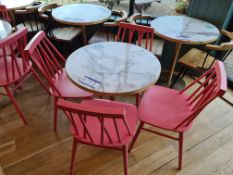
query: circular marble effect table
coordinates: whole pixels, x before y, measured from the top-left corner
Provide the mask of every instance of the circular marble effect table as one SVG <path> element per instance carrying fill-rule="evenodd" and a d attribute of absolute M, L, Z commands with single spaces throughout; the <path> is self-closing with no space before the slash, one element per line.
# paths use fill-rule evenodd
<path fill-rule="evenodd" d="M 55 20 L 59 22 L 64 24 L 82 26 L 82 28 L 84 44 L 87 44 L 86 33 L 86 26 L 88 25 L 92 25 L 102 23 L 109 19 L 111 15 L 111 11 L 108 9 L 102 6 L 91 4 L 71 4 L 69 5 L 65 5 L 55 9 L 52 11 L 52 15 Z"/>
<path fill-rule="evenodd" d="M 5 5 L 9 11 L 9 16 L 10 14 L 11 21 L 14 26 L 16 26 L 16 24 L 14 16 L 14 10 L 25 8 L 25 7 L 33 4 L 34 2 L 34 0 L 0 0 L 0 4 Z"/>
<path fill-rule="evenodd" d="M 148 88 L 152 85 L 156 83 L 160 75 L 161 69 L 161 65 L 157 58 L 154 54 L 143 48 L 135 45 L 119 42 L 104 42 L 100 43 L 97 43 L 85 46 L 77 50 L 70 55 L 67 60 L 65 68 L 68 76 L 74 84 L 85 90 L 93 93 L 97 95 L 107 95 L 111 96 L 124 95 L 128 95 L 140 93 Z"/>
<path fill-rule="evenodd" d="M 7 22 L 3 20 L 0 20 L 0 40 L 5 38 L 12 33 L 12 29 L 11 25 Z"/>
<path fill-rule="evenodd" d="M 34 3 L 34 0 L 1 0 L 0 3 L 1 4 L 5 5 L 7 8 L 8 9 L 18 9 L 25 8 L 25 7 Z"/>
<path fill-rule="evenodd" d="M 175 67 L 180 51 L 182 44 L 199 45 L 211 43 L 215 41 L 216 41 L 220 34 L 218 29 L 213 25 L 205 21 L 185 16 L 163 16 L 157 18 L 151 22 L 151 27 L 154 28 L 154 33 L 160 37 L 166 40 L 171 41 L 176 43 L 176 48 L 175 53 L 171 67 L 169 71 L 168 82 L 168 84 L 170 84 Z"/>

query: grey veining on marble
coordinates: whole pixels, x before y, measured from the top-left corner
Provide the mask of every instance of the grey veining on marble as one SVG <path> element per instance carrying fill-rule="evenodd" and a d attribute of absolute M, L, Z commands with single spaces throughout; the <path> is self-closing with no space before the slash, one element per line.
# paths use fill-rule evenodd
<path fill-rule="evenodd" d="M 152 53 L 145 49 L 141 47 L 134 45 L 125 43 L 117 42 L 104 42 L 100 43 L 97 43 L 85 46 L 77 50 L 70 55 L 67 60 L 65 68 L 68 75 L 71 80 L 80 87 L 88 90 L 107 95 L 112 94 L 118 95 L 127 94 L 131 94 L 145 90 L 149 86 L 155 83 L 158 79 L 160 75 L 161 69 L 160 63 L 156 57 Z M 100 83 L 97 87 L 93 88 L 79 81 L 86 76 Z"/>
<path fill-rule="evenodd" d="M 34 0 L 1 0 L 0 3 L 1 4 L 5 5 L 8 9 L 18 9 L 23 8 L 34 3 Z"/>
<path fill-rule="evenodd" d="M 7 37 L 12 31 L 12 29 L 11 25 L 7 22 L 3 20 L 0 20 L 0 39 L 3 39 Z"/>
<path fill-rule="evenodd" d="M 54 19 L 61 22 L 73 24 L 78 25 L 78 24 L 81 25 L 97 24 L 106 21 L 111 15 L 111 11 L 103 6 L 91 4 L 71 4 L 69 5 L 65 5 L 55 9 L 52 11 L 52 15 Z"/>
<path fill-rule="evenodd" d="M 202 44 L 209 43 L 214 41 L 218 38 L 219 34 L 219 30 L 213 25 L 205 21 L 185 16 L 161 16 L 163 17 L 159 17 L 152 21 L 151 26 L 155 29 L 155 33 L 162 37 L 162 38 L 176 42 L 178 42 L 190 44 Z"/>

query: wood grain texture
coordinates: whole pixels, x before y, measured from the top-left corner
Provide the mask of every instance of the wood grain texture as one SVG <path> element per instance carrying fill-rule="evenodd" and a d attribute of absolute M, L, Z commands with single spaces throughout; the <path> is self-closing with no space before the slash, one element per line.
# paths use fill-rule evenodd
<path fill-rule="evenodd" d="M 24 83 L 23 90 L 17 91 L 16 96 L 18 102 L 28 121 L 28 126 L 24 126 L 21 122 L 14 108 L 11 103 L 1 108 L 0 109 L 0 145 L 8 145 L 10 150 L 4 153 L 0 152 L 0 164 L 6 175 L 63 175 L 68 174 L 71 155 L 72 140 L 68 122 L 63 114 L 59 112 L 59 123 L 57 133 L 52 130 L 53 119 L 53 98 L 48 95 L 32 77 L 30 80 Z M 185 134 L 184 151 L 184 168 L 181 172 L 177 171 L 177 151 L 178 147 L 177 142 L 143 131 L 129 156 L 129 175 L 169 175 L 180 174 L 185 175 L 196 174 L 205 175 L 212 174 L 219 175 L 232 174 L 233 166 L 233 153 L 232 149 L 233 141 L 233 108 L 223 101 L 218 98 L 207 107 L 200 115 L 194 123 L 193 128 Z M 123 173 L 123 161 L 121 152 L 110 150 L 97 148 L 79 144 L 77 152 L 77 160 L 75 174 L 86 175 L 119 175 Z M 134 102 L 134 97 L 116 98 L 121 101 Z M 230 89 L 225 96 L 233 102 L 233 93 Z M 191 81 L 188 77 L 184 77 L 187 84 Z M 15 145 L 15 149 L 11 148 Z"/>

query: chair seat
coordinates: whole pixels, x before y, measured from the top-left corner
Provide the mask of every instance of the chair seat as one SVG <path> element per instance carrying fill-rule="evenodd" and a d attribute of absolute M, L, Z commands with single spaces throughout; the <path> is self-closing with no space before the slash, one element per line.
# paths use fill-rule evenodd
<path fill-rule="evenodd" d="M 154 39 L 152 44 L 152 48 L 151 52 L 155 54 L 155 55 L 160 57 L 162 54 L 164 43 L 164 41 L 159 39 Z M 144 47 L 145 49 L 146 43 L 146 39 L 142 39 L 141 42 L 141 47 Z M 149 49 L 149 44 L 148 47 Z M 137 42 L 138 44 L 138 41 Z"/>
<path fill-rule="evenodd" d="M 29 60 L 29 67 L 28 65 L 24 71 L 23 68 L 23 63 L 22 58 L 16 58 L 17 66 L 18 64 L 18 69 L 17 69 L 15 65 L 15 73 L 13 74 L 12 68 L 12 64 L 11 57 L 7 57 L 6 61 L 7 65 L 5 67 L 5 62 L 3 58 L 0 58 L 0 86 L 6 86 L 15 82 L 16 82 L 23 77 L 30 71 L 32 67 L 32 64 Z M 8 72 L 8 80 L 7 77 L 6 72 Z M 20 72 L 20 74 L 18 70 L 17 72 L 16 69 L 21 71 Z"/>
<path fill-rule="evenodd" d="M 106 129 L 109 133 L 110 136 L 112 140 L 112 144 L 105 133 L 104 138 L 103 145 L 108 146 L 119 146 L 127 144 L 131 142 L 132 138 L 134 135 L 136 127 L 138 121 L 137 114 L 137 108 L 133 105 L 125 103 L 99 99 L 92 99 L 90 100 L 84 100 L 80 103 L 87 105 L 92 105 L 96 107 L 100 107 L 119 108 L 124 108 L 125 110 L 125 119 L 129 126 L 132 135 L 129 134 L 122 120 L 116 119 L 117 123 L 120 136 L 121 134 L 122 140 L 120 144 L 119 144 L 117 135 L 114 124 L 113 119 L 108 118 L 110 119 L 105 118 L 104 120 L 104 124 Z M 94 144 L 98 146 L 100 143 L 101 133 L 100 124 L 99 120 L 95 117 L 89 117 L 87 116 L 86 124 L 92 136 Z M 86 143 L 90 143 L 90 141 L 87 136 L 85 139 L 83 136 L 83 129 L 81 128 L 83 125 L 79 122 L 81 122 L 79 118 L 80 117 L 75 117 L 76 126 L 80 127 L 79 129 L 79 135 L 75 135 L 75 131 L 73 127 L 71 127 L 71 131 L 74 136 L 80 141 Z"/>
<path fill-rule="evenodd" d="M 54 34 L 54 39 L 64 41 L 68 41 L 66 42 L 72 41 L 75 37 L 81 33 L 81 28 L 75 27 L 58 27 L 60 28 L 56 28 L 52 30 L 53 36 Z"/>
<path fill-rule="evenodd" d="M 91 97 L 93 94 L 90 93 L 81 89 L 70 81 L 65 72 L 65 69 L 63 69 L 62 73 L 58 74 L 60 75 L 56 74 L 54 77 L 54 86 L 58 89 L 61 94 L 60 95 L 56 92 L 53 92 L 51 88 L 50 89 L 51 94 L 58 97 L 69 98 L 74 98 Z"/>
<path fill-rule="evenodd" d="M 39 22 L 36 23 L 36 21 L 31 21 L 31 23 L 28 21 L 23 22 L 25 23 L 21 23 L 17 25 L 17 30 L 21 29 L 25 27 L 27 27 L 27 28 L 29 32 L 37 32 L 42 29 L 42 24 Z"/>
<path fill-rule="evenodd" d="M 182 121 L 191 115 L 192 111 L 191 111 L 188 103 L 187 102 L 187 96 L 183 94 L 179 94 L 179 91 L 159 86 L 154 86 L 148 90 L 144 95 L 140 104 L 139 109 L 139 119 L 144 122 L 146 123 L 160 128 L 178 132 L 185 131 L 191 127 L 190 125 L 186 126 L 187 125 L 183 125 L 178 128 L 176 128 Z"/>
<path fill-rule="evenodd" d="M 194 48 L 193 48 L 183 56 L 180 58 L 178 62 L 181 64 L 189 67 L 195 69 L 209 69 L 213 63 L 215 59 L 215 58 L 209 55 L 208 56 L 205 63 L 203 68 L 202 67 L 203 63 L 207 53 L 198 49 Z"/>

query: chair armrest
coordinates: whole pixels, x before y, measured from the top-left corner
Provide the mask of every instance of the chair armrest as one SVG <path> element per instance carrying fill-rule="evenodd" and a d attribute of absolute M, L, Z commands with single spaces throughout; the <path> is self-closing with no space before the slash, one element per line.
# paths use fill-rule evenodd
<path fill-rule="evenodd" d="M 222 29 L 221 32 L 225 37 L 226 35 L 229 39 L 233 40 L 233 32 L 230 32 L 224 29 Z"/>
<path fill-rule="evenodd" d="M 221 46 L 213 44 L 209 44 L 205 45 L 206 49 L 213 50 L 218 50 L 222 47 Z"/>
<path fill-rule="evenodd" d="M 49 16 L 45 14 L 41 14 L 39 15 L 41 19 L 45 20 L 49 20 Z"/>
<path fill-rule="evenodd" d="M 104 25 L 106 27 L 113 27 L 118 26 L 118 24 L 115 20 L 114 22 L 104 22 L 103 26 Z"/>
<path fill-rule="evenodd" d="M 26 9 L 21 9 L 23 10 L 15 10 L 14 13 L 17 14 L 27 14 L 28 13 Z"/>
<path fill-rule="evenodd" d="M 122 17 L 115 20 L 118 24 L 119 23 L 127 20 L 128 16 L 128 13 L 125 11 L 123 10 L 119 13 L 121 13 Z"/>

